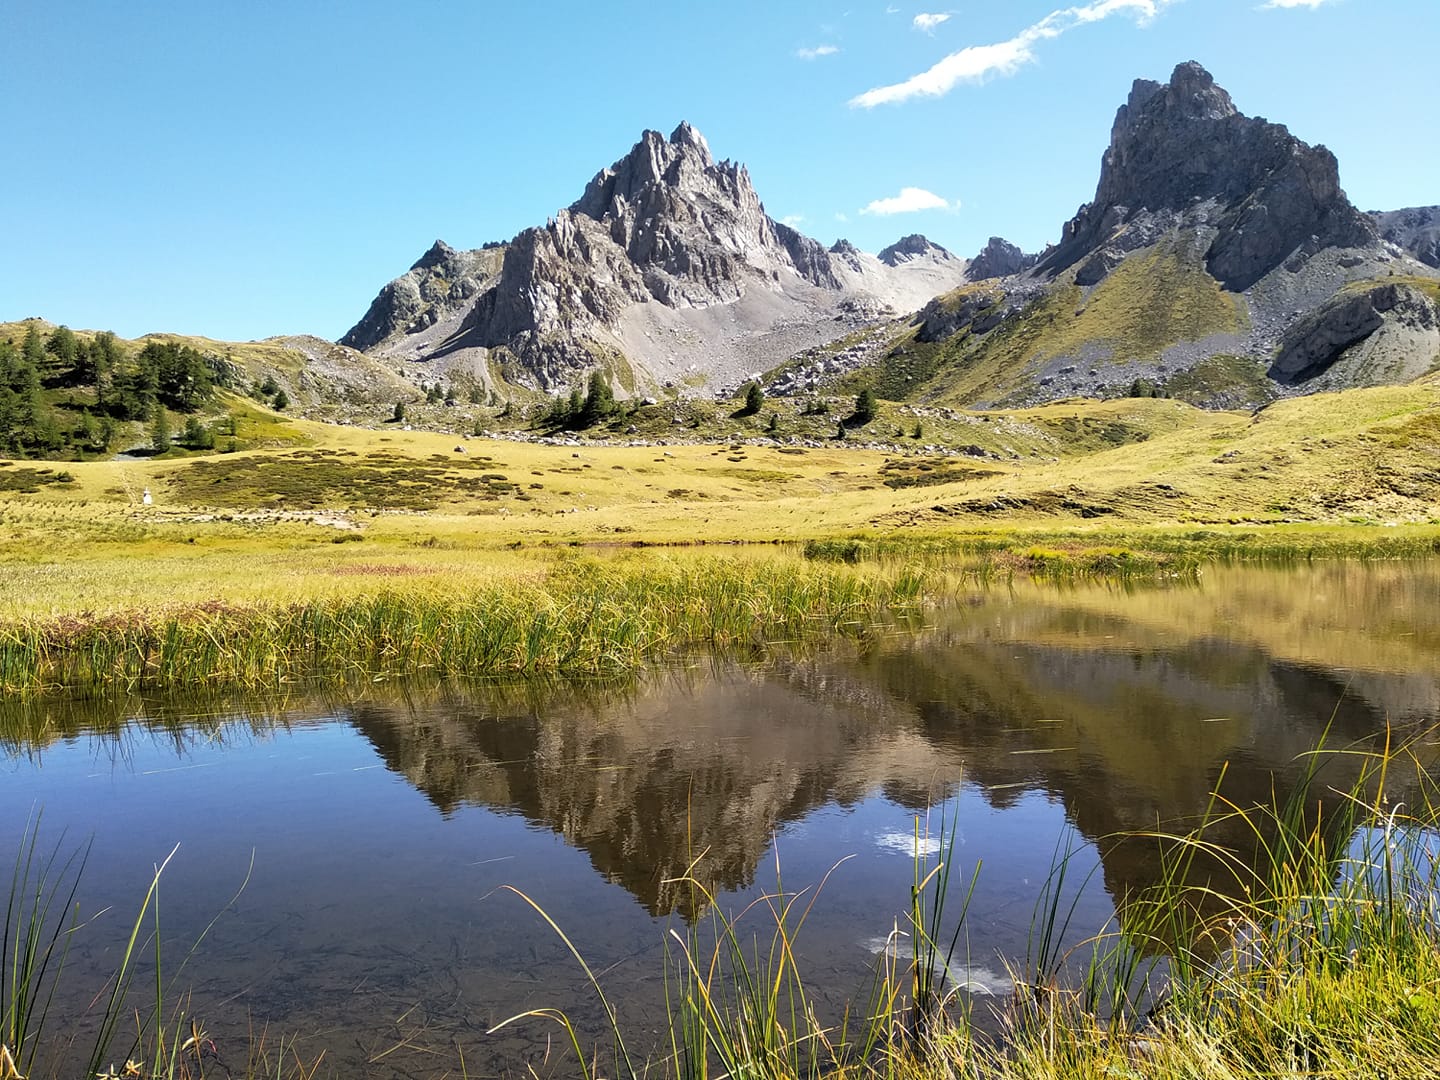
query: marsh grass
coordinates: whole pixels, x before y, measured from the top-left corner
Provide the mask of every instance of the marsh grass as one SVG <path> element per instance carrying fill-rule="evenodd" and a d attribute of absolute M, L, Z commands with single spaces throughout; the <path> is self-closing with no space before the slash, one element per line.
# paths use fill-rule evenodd
<path fill-rule="evenodd" d="M 761 649 L 779 643 L 866 635 L 886 615 L 914 613 L 926 602 L 927 573 L 911 567 L 851 569 L 783 559 L 679 558 L 650 555 L 630 558 L 560 557 L 539 580 L 514 578 L 454 595 L 433 588 L 269 605 L 199 604 L 175 610 L 15 621 L 0 628 L 0 687 L 15 693 L 56 687 L 93 688 L 155 684 L 177 689 L 220 682 L 253 686 L 276 685 L 316 676 L 391 678 L 427 676 L 570 673 L 612 674 L 635 670 L 647 661 L 691 650 Z"/>
<path fill-rule="evenodd" d="M 1433 530 L 1296 529 L 1284 530 L 1209 528 L 1181 530 L 1135 528 L 1085 531 L 1034 529 L 903 536 L 869 532 L 806 541 L 801 550 L 807 560 L 852 564 L 902 560 L 938 570 L 959 565 L 980 579 L 1022 574 L 1043 579 L 1107 578 L 1122 579 L 1196 577 L 1206 566 L 1255 565 L 1281 568 L 1328 561 L 1430 560 L 1440 553 L 1440 536 Z"/>
<path fill-rule="evenodd" d="M 1350 1077 L 1419 1080 L 1440 1073 L 1440 789 L 1416 750 L 1434 731 L 1403 741 L 1311 753 L 1297 788 L 1257 807 L 1232 803 L 1223 795 L 1223 775 L 1203 819 L 1185 832 L 1141 834 L 1163 849 L 1161 880 L 1140 895 L 1122 898 L 1111 923 L 1075 944 L 1074 852 L 1062 845 L 1034 910 L 1029 956 L 1011 969 L 1016 991 L 995 1007 L 994 1025 L 975 1025 L 964 987 L 945 984 L 950 959 L 965 936 L 966 911 L 979 869 L 953 877 L 955 821 L 941 820 L 939 857 L 932 865 L 919 842 L 907 916 L 896 923 L 894 938 L 912 937 L 909 963 L 896 962 L 901 950 L 882 952 L 870 997 L 827 1021 L 797 958 L 799 935 L 830 874 L 813 889 L 787 892 L 781 883 L 733 916 L 701 886 L 697 859 L 686 882 L 704 894 L 710 922 L 674 932 L 666 961 L 671 1033 L 669 1056 L 638 1065 L 610 1008 L 614 1074 L 599 1049 L 585 1049 L 562 1009 L 544 1008 L 525 1014 L 558 1022 L 570 1035 L 580 1074 L 590 1077 L 845 1077 L 894 1080 L 1083 1080 L 1215 1080 Z M 1326 766 L 1349 758 L 1349 788 L 1329 788 Z M 960 904 L 953 921 L 944 918 L 944 900 L 952 892 Z M 587 978 L 603 997 L 598 977 L 586 966 Z"/>

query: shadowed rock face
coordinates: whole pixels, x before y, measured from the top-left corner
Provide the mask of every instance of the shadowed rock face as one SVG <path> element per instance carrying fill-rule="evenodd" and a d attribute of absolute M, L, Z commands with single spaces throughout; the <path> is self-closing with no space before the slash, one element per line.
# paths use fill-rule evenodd
<path fill-rule="evenodd" d="M 1440 330 L 1440 314 L 1435 303 L 1417 289 L 1392 283 L 1351 294 L 1342 294 L 1297 322 L 1287 331 L 1281 348 L 1270 368 L 1271 378 L 1289 382 L 1303 381 L 1324 372 L 1352 346 L 1367 339 L 1384 325 L 1388 318 L 1406 327 L 1431 331 Z"/>
<path fill-rule="evenodd" d="M 364 316 L 338 343 L 364 352 L 396 334 L 419 332 L 466 309 L 478 294 L 492 283 L 499 271 L 504 250 L 502 245 L 493 245 L 474 251 L 460 252 L 438 239 L 407 273 L 387 284 L 372 303 Z"/>
<path fill-rule="evenodd" d="M 1284 126 L 1244 116 L 1203 67 L 1193 62 L 1178 65 L 1168 85 L 1137 79 L 1126 104 L 1118 110 L 1095 197 L 1065 227 L 1061 244 L 1040 266 L 1053 275 L 1079 262 L 1141 214 L 1183 213 L 1199 203 L 1211 202 L 1218 207 L 1217 233 L 1205 258 L 1208 269 L 1228 290 L 1244 291 L 1301 247 L 1359 247 L 1379 242 L 1373 223 L 1351 205 L 1339 185 L 1336 158 L 1324 147 L 1311 147 L 1292 136 Z"/>
<path fill-rule="evenodd" d="M 987 244 L 975 258 L 971 260 L 968 270 L 968 276 L 972 281 L 976 281 L 1009 276 L 1021 273 L 1035 265 L 1040 256 L 1025 253 L 1017 246 L 999 237 L 991 237 Z"/>

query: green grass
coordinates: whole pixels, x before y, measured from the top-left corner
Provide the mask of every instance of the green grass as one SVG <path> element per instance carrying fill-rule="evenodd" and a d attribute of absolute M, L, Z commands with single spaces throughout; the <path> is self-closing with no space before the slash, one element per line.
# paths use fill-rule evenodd
<path fill-rule="evenodd" d="M 430 510 L 447 501 L 489 499 L 520 493 L 504 474 L 490 471 L 494 460 L 483 455 L 437 455 L 426 461 L 379 451 L 361 456 L 350 452 L 319 449 L 277 455 L 206 459 L 160 475 L 179 498 L 190 504 L 238 508 L 277 507 L 307 509 L 380 507 L 409 510 Z"/>
<path fill-rule="evenodd" d="M 0 461 L 0 492 L 15 492 L 25 494 L 35 494 L 45 485 L 67 484 L 73 482 L 73 475 L 67 471 L 44 467 L 13 466 L 8 462 Z"/>
<path fill-rule="evenodd" d="M 1233 397 L 1248 404 L 1259 405 L 1274 399 L 1276 386 L 1266 376 L 1267 366 L 1264 362 L 1247 357 L 1223 354 L 1207 358 L 1188 368 L 1177 372 L 1163 380 L 1163 390 L 1172 398 L 1193 404 L 1206 405 L 1222 397 Z"/>
<path fill-rule="evenodd" d="M 1169 237 L 1128 257 L 1088 293 L 1068 277 L 1059 280 L 1020 313 L 987 335 L 972 337 L 962 332 L 935 347 L 905 346 L 914 362 L 930 373 L 927 384 L 907 389 L 907 395 L 956 402 L 1001 400 L 1028 389 L 1034 373 L 1043 362 L 1069 357 L 1082 364 L 1158 359 L 1166 348 L 1181 342 L 1200 340 L 1213 334 L 1239 332 L 1248 325 L 1243 300 L 1224 291 L 1180 237 Z"/>

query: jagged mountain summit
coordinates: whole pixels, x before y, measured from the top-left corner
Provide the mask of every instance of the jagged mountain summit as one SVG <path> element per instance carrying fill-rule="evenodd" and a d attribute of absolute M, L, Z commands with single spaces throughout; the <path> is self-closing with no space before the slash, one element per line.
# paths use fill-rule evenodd
<path fill-rule="evenodd" d="M 1428 371 L 1440 352 L 1440 281 L 1423 260 L 1436 218 L 1425 210 L 1368 216 L 1352 206 L 1340 185 L 1338 163 L 1327 148 L 1305 144 L 1280 125 L 1244 115 L 1204 68 L 1191 61 L 1178 66 L 1167 84 L 1139 79 L 1116 117 L 1094 197 L 1063 228 L 1061 239 L 1031 264 L 1009 245 L 995 240 L 969 267 L 973 284 L 934 301 L 918 317 L 914 336 L 932 373 L 919 395 L 977 403 L 1038 401 L 1073 395 L 1113 396 L 1141 385 L 1208 404 L 1254 404 L 1284 393 L 1403 381 Z"/>
<path fill-rule="evenodd" d="M 466 363 L 478 376 L 551 390 L 563 387 L 597 365 L 611 370 L 624 392 L 663 381 L 724 382 L 771 365 L 802 348 L 833 339 L 873 317 L 913 310 L 937 293 L 964 281 L 966 263 L 920 237 L 908 237 L 877 259 L 852 248 L 831 250 L 767 215 L 743 164 L 715 160 L 703 135 L 684 122 L 669 137 L 647 130 L 627 155 L 593 177 L 578 200 L 542 226 L 525 230 L 507 244 L 461 253 L 438 242 L 404 275 L 387 285 L 342 343 L 376 355 Z"/>
<path fill-rule="evenodd" d="M 1204 254 L 1207 271 L 1230 291 L 1244 291 L 1303 246 L 1353 248 L 1373 247 L 1378 238 L 1372 223 L 1349 203 L 1339 185 L 1337 160 L 1324 146 L 1309 147 L 1282 126 L 1240 114 L 1229 96 L 1197 62 L 1179 64 L 1168 84 L 1137 80 L 1126 104 L 1118 110 L 1094 199 L 1065 226 L 1062 241 L 1040 265 L 1053 274 L 1085 259 L 1079 281 L 1095 283 L 1134 245 L 1207 202 L 1214 211 L 1205 217 L 1214 234 Z"/>

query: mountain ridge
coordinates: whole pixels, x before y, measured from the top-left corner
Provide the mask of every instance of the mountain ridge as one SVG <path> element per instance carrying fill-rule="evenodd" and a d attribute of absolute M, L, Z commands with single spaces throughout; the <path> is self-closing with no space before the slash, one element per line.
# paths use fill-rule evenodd
<path fill-rule="evenodd" d="M 478 252 L 460 252 L 438 242 L 403 275 L 386 285 L 342 343 L 379 355 L 415 360 L 435 358 L 471 363 L 477 376 L 493 377 L 497 362 L 505 379 L 547 390 L 562 388 L 596 365 L 616 367 L 623 388 L 693 377 L 712 382 L 739 376 L 796 347 L 832 340 L 869 318 L 916 308 L 932 295 L 964 280 L 966 262 L 915 234 L 870 257 L 854 248 L 833 255 L 822 244 L 768 216 L 744 165 L 714 158 L 703 135 L 684 121 L 667 137 L 648 129 L 625 156 L 595 174 L 578 199 L 540 226 L 524 230 L 507 244 Z M 731 355 L 725 358 L 706 336 L 721 336 Z"/>
<path fill-rule="evenodd" d="M 1112 397 L 1135 392 L 1166 392 L 1172 383 L 1197 404 L 1256 407 L 1280 395 L 1411 380 L 1440 362 L 1440 280 L 1404 246 L 1422 246 L 1433 218 L 1424 211 L 1394 217 L 1362 214 L 1344 195 L 1334 154 L 1296 139 L 1283 125 L 1244 115 L 1204 68 L 1192 60 L 1177 66 L 1168 84 L 1139 78 L 1116 115 L 1094 196 L 1063 226 L 1060 239 L 1031 265 L 996 243 L 997 266 L 971 265 L 973 279 L 1001 269 L 984 291 L 970 286 L 932 301 L 911 324 L 910 336 L 878 361 L 878 383 L 896 370 L 920 367 L 925 377 L 912 392 L 918 398 L 982 406 L 1028 404 L 1071 396 Z M 1389 225 L 1395 239 L 1381 238 L 1380 225 Z"/>

